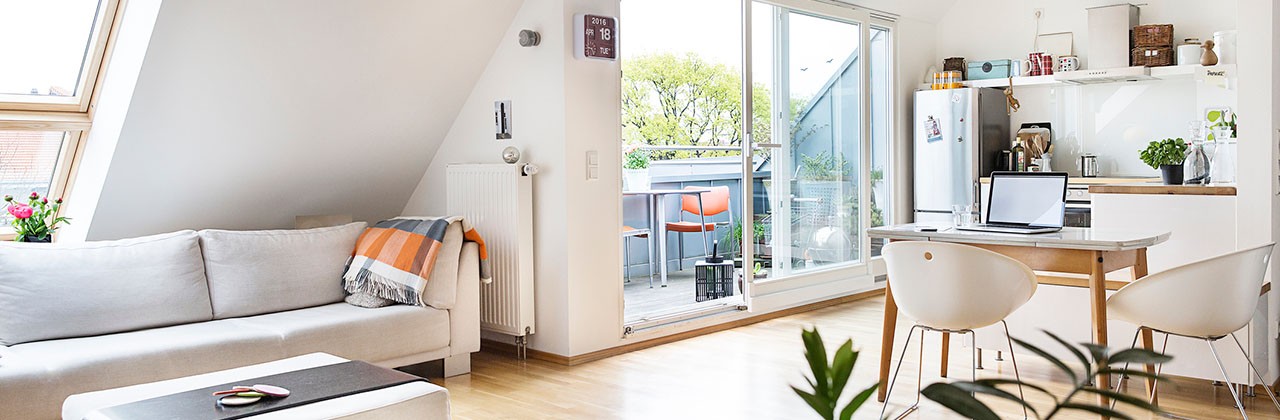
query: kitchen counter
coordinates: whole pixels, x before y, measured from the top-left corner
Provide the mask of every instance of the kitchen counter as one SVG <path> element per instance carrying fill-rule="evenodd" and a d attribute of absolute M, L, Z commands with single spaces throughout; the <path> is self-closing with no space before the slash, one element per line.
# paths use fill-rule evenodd
<path fill-rule="evenodd" d="M 1207 186 L 1197 185 L 1165 185 L 1157 183 L 1120 183 L 1118 184 L 1097 184 L 1089 186 L 1089 193 L 1094 194 L 1136 194 L 1159 195 L 1196 195 L 1219 196 L 1236 196 L 1236 189 L 1235 185 L 1211 185 Z"/>
<path fill-rule="evenodd" d="M 1073 176 L 1068 178 L 1068 183 L 1076 185 L 1099 185 L 1122 184 L 1129 184 L 1155 182 L 1160 182 L 1160 178 L 1148 178 L 1116 177 L 1112 178 L 1104 177 L 1092 177 L 1090 178 Z M 982 184 L 990 184 L 990 177 L 984 177 L 979 179 Z"/>

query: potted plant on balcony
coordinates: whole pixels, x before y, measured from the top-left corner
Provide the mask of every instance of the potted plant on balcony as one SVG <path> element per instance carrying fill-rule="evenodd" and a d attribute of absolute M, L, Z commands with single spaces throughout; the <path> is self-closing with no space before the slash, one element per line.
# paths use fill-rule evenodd
<path fill-rule="evenodd" d="M 17 202 L 12 196 L 6 195 L 4 199 L 7 211 L 13 219 L 12 223 L 17 235 L 14 240 L 22 242 L 38 242 L 49 243 L 52 239 L 52 235 L 60 223 L 68 222 L 69 218 L 57 216 L 63 200 L 59 198 L 52 202 L 46 197 L 41 197 L 37 192 L 32 192 L 28 199 L 28 203 Z"/>
<path fill-rule="evenodd" d="M 1183 165 L 1188 147 L 1182 138 L 1173 139 L 1168 138 L 1160 141 L 1152 141 L 1145 149 L 1140 152 L 1140 157 L 1143 162 L 1154 169 L 1160 169 L 1164 185 L 1181 185 L 1183 181 Z"/>
<path fill-rule="evenodd" d="M 649 189 L 651 184 L 651 179 L 649 173 L 650 156 L 646 150 L 633 146 L 631 149 L 626 151 L 624 155 L 623 172 L 623 187 L 624 191 L 635 191 Z"/>

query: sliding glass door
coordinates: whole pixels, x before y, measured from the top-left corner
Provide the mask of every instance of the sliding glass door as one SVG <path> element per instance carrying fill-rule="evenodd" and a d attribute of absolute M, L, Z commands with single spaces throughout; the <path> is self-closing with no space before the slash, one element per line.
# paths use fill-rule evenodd
<path fill-rule="evenodd" d="M 625 162 L 637 168 L 626 169 L 623 201 L 625 262 L 624 317 L 630 325 L 646 325 L 695 316 L 698 311 L 748 308 L 751 284 L 830 270 L 846 278 L 868 275 L 866 262 L 879 251 L 864 234 L 867 227 L 885 223 L 891 118 L 890 23 L 873 20 L 866 11 L 807 0 L 701 0 L 695 3 L 673 0 L 626 0 L 622 1 L 623 138 Z M 707 256 L 706 245 L 717 241 L 724 256 L 735 258 L 738 269 L 728 296 L 700 292 L 690 267 Z M 702 196 L 704 209 L 699 211 L 693 195 L 671 192 L 690 188 L 716 191 Z M 647 166 L 643 178 L 631 179 L 639 166 Z M 706 222 L 706 238 L 696 226 Z M 654 287 L 649 287 L 650 269 L 655 274 Z"/>

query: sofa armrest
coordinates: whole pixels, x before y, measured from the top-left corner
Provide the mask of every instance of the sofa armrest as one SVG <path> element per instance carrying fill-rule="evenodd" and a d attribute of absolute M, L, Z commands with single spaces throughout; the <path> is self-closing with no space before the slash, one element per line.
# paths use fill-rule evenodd
<path fill-rule="evenodd" d="M 465 242 L 461 248 L 457 282 L 457 292 L 456 303 L 453 308 L 449 310 L 450 334 L 450 355 L 459 355 L 472 353 L 480 350 L 480 270 L 479 249 L 477 244 L 470 242 Z"/>

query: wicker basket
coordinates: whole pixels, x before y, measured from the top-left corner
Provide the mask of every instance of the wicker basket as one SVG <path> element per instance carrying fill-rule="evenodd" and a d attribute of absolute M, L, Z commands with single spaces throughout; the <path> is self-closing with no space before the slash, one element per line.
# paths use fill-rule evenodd
<path fill-rule="evenodd" d="M 1153 25 L 1142 25 L 1134 27 L 1132 32 L 1133 42 L 1135 47 L 1167 47 L 1173 45 L 1173 25 L 1169 24 L 1157 24 Z"/>
<path fill-rule="evenodd" d="M 1142 47 L 1134 48 L 1131 53 L 1131 66 L 1137 66 L 1156 67 L 1173 65 L 1175 61 L 1173 48 L 1165 46 L 1163 47 Z"/>
<path fill-rule="evenodd" d="M 964 57 L 950 57 L 944 59 L 944 64 L 943 71 L 958 71 L 962 80 L 967 80 L 966 69 L 966 63 Z"/>

